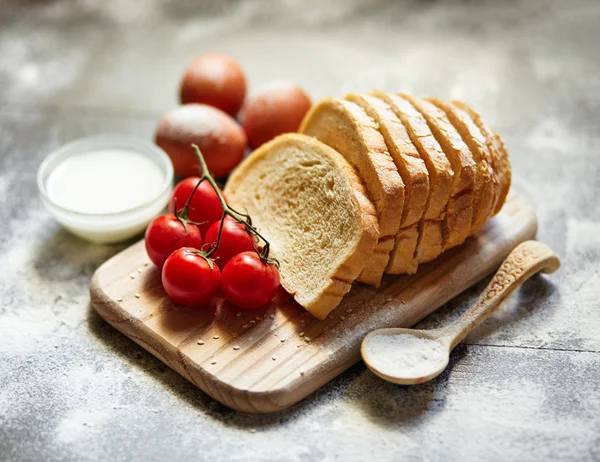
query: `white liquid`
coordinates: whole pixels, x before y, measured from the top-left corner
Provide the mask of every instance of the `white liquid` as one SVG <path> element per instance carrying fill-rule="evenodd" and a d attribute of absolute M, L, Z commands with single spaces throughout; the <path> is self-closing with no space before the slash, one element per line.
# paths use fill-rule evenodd
<path fill-rule="evenodd" d="M 117 213 L 132 209 L 156 198 L 164 186 L 164 174 L 154 162 L 143 155 L 132 151 L 121 149 L 98 150 L 80 154 L 66 159 L 50 173 L 46 183 L 46 188 L 49 196 L 57 205 L 76 212 L 95 214 Z"/>
<path fill-rule="evenodd" d="M 444 367 L 448 359 L 448 353 L 440 343 L 434 340 L 403 334 L 398 335 L 378 335 L 370 340 L 368 352 L 369 360 L 377 370 L 394 377 L 413 379 L 427 376 Z"/>

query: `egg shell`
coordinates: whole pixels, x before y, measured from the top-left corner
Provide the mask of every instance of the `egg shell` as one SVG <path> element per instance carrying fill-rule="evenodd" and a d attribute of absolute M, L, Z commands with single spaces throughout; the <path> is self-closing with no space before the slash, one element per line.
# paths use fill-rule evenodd
<path fill-rule="evenodd" d="M 207 104 L 217 108 L 235 117 L 243 105 L 246 94 L 246 78 L 243 70 L 239 64 L 228 55 L 221 53 L 207 53 L 200 56 L 190 63 L 184 73 L 180 86 L 180 100 L 182 104 L 195 103 Z"/>
<path fill-rule="evenodd" d="M 232 118 L 223 112 L 211 106 L 200 104 L 188 104 L 176 108 L 168 112 L 160 121 L 155 132 L 155 142 L 160 147 L 171 157 L 176 175 L 183 177 L 200 175 L 200 168 L 192 144 L 198 145 L 206 161 L 209 171 L 217 178 L 225 177 L 242 160 L 247 144 L 247 140 L 244 132 L 240 125 Z"/>
<path fill-rule="evenodd" d="M 311 106 L 311 99 L 304 90 L 294 83 L 277 81 L 266 85 L 258 92 L 249 99 L 244 109 L 244 118 L 243 125 L 251 148 L 255 148 L 283 133 L 297 131 L 304 116 Z"/>

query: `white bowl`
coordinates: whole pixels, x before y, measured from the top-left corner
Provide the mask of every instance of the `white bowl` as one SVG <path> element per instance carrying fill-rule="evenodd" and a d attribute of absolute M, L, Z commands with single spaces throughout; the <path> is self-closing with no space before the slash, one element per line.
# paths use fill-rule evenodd
<path fill-rule="evenodd" d="M 81 238 L 98 243 L 112 243 L 122 241 L 141 233 L 152 219 L 163 211 L 169 200 L 173 187 L 173 167 L 170 159 L 164 151 L 152 143 L 143 139 L 129 135 L 113 134 L 103 134 L 79 139 L 68 143 L 50 154 L 39 167 L 37 178 L 37 184 L 43 203 L 51 215 L 68 230 Z M 72 210 L 56 203 L 49 194 L 47 188 L 47 183 L 51 173 L 65 160 L 71 157 L 92 151 L 106 149 L 121 149 L 133 151 L 151 160 L 158 166 L 164 177 L 160 192 L 143 203 L 132 208 L 114 213 L 88 213 Z M 111 188 L 109 183 L 106 188 Z"/>

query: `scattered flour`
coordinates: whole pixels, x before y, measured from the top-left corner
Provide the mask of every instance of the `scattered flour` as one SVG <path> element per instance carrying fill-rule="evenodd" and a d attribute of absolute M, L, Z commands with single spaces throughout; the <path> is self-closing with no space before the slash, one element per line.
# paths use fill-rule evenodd
<path fill-rule="evenodd" d="M 0 80 L 6 82 L 3 93 L 18 100 L 113 108 L 134 107 L 161 111 L 173 103 L 173 91 L 151 93 L 152 89 L 173 87 L 186 60 L 213 42 L 241 59 L 255 82 L 293 75 L 316 96 L 380 88 L 429 95 L 462 97 L 477 107 L 487 106 L 484 117 L 504 121 L 519 184 L 536 203 L 543 240 L 561 252 L 565 267 L 554 276 L 530 281 L 515 297 L 503 317 L 495 315 L 470 343 L 494 344 L 494 348 L 470 344 L 454 360 L 452 375 L 423 387 L 397 387 L 356 366 L 286 412 L 263 416 L 235 413 L 219 405 L 89 313 L 87 289 L 92 270 L 117 250 L 83 244 L 58 231 L 36 200 L 35 179 L 29 167 L 42 161 L 42 148 L 97 130 L 123 130 L 135 121 L 88 115 L 62 118 L 55 113 L 4 117 L 0 177 L 0 216 L 2 220 L 0 292 L 0 429 L 3 459 L 12 459 L 6 448 L 46 459 L 61 456 L 80 460 L 123 459 L 132 454 L 141 459 L 185 459 L 204 455 L 240 460 L 252 446 L 255 459 L 287 460 L 448 459 L 523 460 L 527 458 L 576 460 L 589 459 L 598 445 L 600 400 L 592 398 L 598 394 L 600 325 L 597 295 L 598 209 L 591 207 L 598 169 L 592 161 L 598 134 L 572 137 L 568 130 L 591 129 L 598 98 L 596 73 L 583 71 L 597 66 L 583 47 L 598 15 L 590 3 L 584 16 L 568 1 L 554 14 L 549 6 L 520 0 L 508 9 L 486 3 L 437 2 L 435 7 L 421 3 L 404 15 L 385 5 L 379 14 L 363 0 L 329 2 L 325 13 L 298 0 L 244 2 L 234 8 L 220 7 L 235 2 L 210 2 L 212 15 L 177 14 L 184 9 L 153 1 L 141 4 L 115 0 L 100 2 L 84 1 L 74 8 L 60 1 L 18 7 L 21 16 L 0 29 Z M 347 318 L 375 330 L 366 295 Z M 509 118 L 525 91 L 531 96 L 532 117 Z M 539 175 L 541 156 L 549 146 L 557 157 Z M 563 185 L 581 185 L 557 195 L 550 207 L 547 193 Z M 335 348 L 352 348 L 357 340 L 340 334 Z M 375 321 L 392 326 L 399 313 L 391 311 Z M 67 46 L 79 27 L 86 46 Z M 547 56 L 552 69 L 540 71 L 534 60 Z M 528 71 L 554 80 L 546 86 L 532 79 Z M 153 53 L 140 53 L 139 40 L 150 43 Z M 160 16 L 160 26 L 136 17 Z M 109 59 L 88 51 L 92 47 L 105 50 Z M 589 352 L 549 350 L 536 347 L 593 350 Z M 347 17 L 353 3 L 361 20 Z M 301 22 L 323 24 L 306 32 Z M 159 73 L 152 58 L 162 52 Z M 555 126 L 555 114 L 562 114 L 564 125 Z M 70 49 L 57 57 L 52 49 Z M 48 116 L 57 123 L 45 129 Z M 540 13 L 523 14 L 525 6 Z M 439 33 L 422 34 L 424 27 Z M 254 435 L 243 428 L 258 428 Z"/>
<path fill-rule="evenodd" d="M 426 376 L 442 368 L 448 361 L 448 353 L 440 343 L 434 340 L 419 338 L 412 335 L 403 334 L 401 335 L 379 335 L 370 340 L 367 354 L 372 365 L 380 371 L 392 376 L 406 378 L 416 378 Z"/>

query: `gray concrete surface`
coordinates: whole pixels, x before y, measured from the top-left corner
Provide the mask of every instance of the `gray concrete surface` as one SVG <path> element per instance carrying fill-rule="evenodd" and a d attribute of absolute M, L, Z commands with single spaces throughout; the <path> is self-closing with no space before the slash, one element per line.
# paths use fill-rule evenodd
<path fill-rule="evenodd" d="M 389 1 L 352 0 L 171 2 L 167 1 L 44 1 L 0 0 L 0 460 L 288 460 L 292 461 L 365 460 L 600 460 L 600 159 L 600 3 L 593 1 Z M 90 308 L 87 287 L 94 269 L 124 246 L 96 246 L 74 239 L 50 219 L 37 197 L 34 172 L 45 155 L 60 144 L 86 134 L 115 131 L 150 137 L 160 113 L 176 104 L 177 80 L 186 62 L 202 51 L 216 49 L 231 53 L 246 67 L 253 90 L 269 79 L 288 78 L 303 84 L 315 98 L 377 88 L 464 99 L 476 106 L 504 137 L 512 155 L 515 189 L 532 200 L 539 214 L 539 237 L 563 257 L 561 272 L 531 280 L 453 353 L 450 369 L 431 383 L 408 388 L 386 384 L 359 364 L 289 411 L 267 416 L 242 415 L 219 405 L 102 321 Z M 481 283 L 423 322 L 424 326 L 440 324 L 457 315 L 482 288 Z"/>

